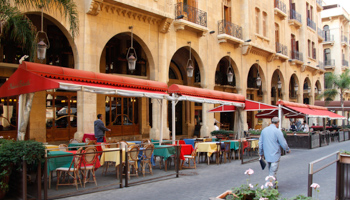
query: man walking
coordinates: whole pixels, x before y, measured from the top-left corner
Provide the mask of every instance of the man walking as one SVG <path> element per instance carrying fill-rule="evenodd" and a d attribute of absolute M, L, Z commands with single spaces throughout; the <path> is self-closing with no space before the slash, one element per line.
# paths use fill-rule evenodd
<path fill-rule="evenodd" d="M 272 123 L 267 127 L 262 130 L 259 141 L 259 154 L 260 156 L 264 156 L 268 164 L 269 174 L 269 176 L 272 176 L 276 178 L 276 176 L 278 168 L 281 155 L 281 150 L 280 146 L 288 153 L 290 153 L 290 150 L 281 130 L 278 129 L 279 125 L 279 118 L 277 117 L 273 117 L 271 121 Z"/>
<path fill-rule="evenodd" d="M 97 137 L 97 142 L 104 142 L 105 131 L 111 131 L 110 129 L 106 128 L 102 120 L 103 119 L 102 114 L 98 114 L 97 117 L 98 119 L 94 121 L 94 134 L 96 139 Z"/>

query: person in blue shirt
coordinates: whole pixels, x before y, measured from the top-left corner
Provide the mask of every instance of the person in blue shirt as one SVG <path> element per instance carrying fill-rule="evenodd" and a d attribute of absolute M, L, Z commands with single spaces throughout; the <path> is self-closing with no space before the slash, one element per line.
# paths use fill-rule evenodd
<path fill-rule="evenodd" d="M 269 176 L 272 176 L 276 178 L 278 168 L 281 155 L 281 147 L 288 153 L 290 153 L 290 150 L 281 130 L 278 129 L 279 125 L 279 118 L 277 117 L 273 117 L 271 121 L 272 123 L 267 127 L 262 130 L 259 141 L 259 154 L 261 157 L 264 156 L 266 161 L 268 165 L 269 172 Z"/>

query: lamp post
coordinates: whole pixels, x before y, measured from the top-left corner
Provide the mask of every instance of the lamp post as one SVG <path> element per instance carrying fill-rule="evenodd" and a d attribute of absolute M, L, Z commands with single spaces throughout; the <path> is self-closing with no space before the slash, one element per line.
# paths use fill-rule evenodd
<path fill-rule="evenodd" d="M 187 74 L 188 77 L 191 78 L 193 77 L 193 70 L 194 72 L 193 62 L 191 58 L 191 41 L 188 41 L 190 42 L 186 42 L 188 43 L 190 48 L 189 53 L 189 58 L 187 62 L 186 68 Z"/>
<path fill-rule="evenodd" d="M 133 47 L 133 26 L 129 26 L 129 28 L 131 31 L 131 45 L 128 49 L 126 56 L 126 58 L 128 62 L 128 68 L 132 73 L 135 70 L 136 66 L 137 56 L 136 51 Z"/>
<path fill-rule="evenodd" d="M 233 70 L 231 66 L 231 63 L 230 52 L 228 52 L 229 61 L 229 65 L 227 69 L 227 80 L 230 85 L 233 81 Z"/>
<path fill-rule="evenodd" d="M 46 55 L 46 50 L 50 48 L 50 45 L 49 40 L 47 36 L 46 32 L 43 31 L 43 9 L 41 6 L 41 30 L 37 32 L 35 40 L 40 42 L 37 43 L 37 57 L 40 61 L 42 63 L 44 59 L 45 61 Z M 44 38 L 39 38 L 39 34 L 45 35 L 44 36 Z M 48 43 L 47 45 L 44 41 L 45 38 Z"/>

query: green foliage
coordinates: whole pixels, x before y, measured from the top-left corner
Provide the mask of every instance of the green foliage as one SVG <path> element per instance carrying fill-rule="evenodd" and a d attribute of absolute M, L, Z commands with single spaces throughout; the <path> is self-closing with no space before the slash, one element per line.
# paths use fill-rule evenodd
<path fill-rule="evenodd" d="M 220 130 L 214 130 L 216 131 L 212 131 L 211 134 L 213 136 L 221 135 L 228 136 L 231 134 L 234 134 L 234 131 Z"/>
<path fill-rule="evenodd" d="M 233 193 L 237 195 L 240 198 L 238 199 L 242 199 L 248 196 L 254 198 L 255 196 L 256 191 L 247 184 L 244 184 L 239 187 L 235 188 L 232 189 Z M 256 184 L 255 186 L 256 188 L 258 184 Z"/>
<path fill-rule="evenodd" d="M 261 130 L 250 129 L 248 132 L 253 135 L 260 135 L 261 134 Z"/>
<path fill-rule="evenodd" d="M 340 150 L 340 153 L 343 154 L 350 155 L 350 151 L 344 150 Z"/>
<path fill-rule="evenodd" d="M 303 195 L 299 195 L 288 199 L 286 198 L 282 199 L 285 200 L 310 200 L 314 199 L 311 197 L 307 197 Z"/>
<path fill-rule="evenodd" d="M 227 195 L 225 199 L 228 200 L 234 200 L 235 196 L 234 198 L 233 194 L 228 194 L 230 195 Z"/>
<path fill-rule="evenodd" d="M 6 191 L 8 188 L 7 184 L 3 182 L 12 171 L 12 167 L 15 166 L 19 169 L 21 168 L 21 163 L 24 159 L 28 165 L 35 164 L 39 162 L 44 162 L 45 148 L 42 143 L 35 141 L 31 140 L 23 141 L 16 141 L 10 140 L 0 139 L 0 173 L 0 189 L 4 189 Z"/>

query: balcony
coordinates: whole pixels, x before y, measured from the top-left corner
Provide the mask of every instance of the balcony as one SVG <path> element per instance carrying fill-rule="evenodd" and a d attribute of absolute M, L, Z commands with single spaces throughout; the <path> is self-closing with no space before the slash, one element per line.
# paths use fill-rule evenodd
<path fill-rule="evenodd" d="M 318 68 L 322 70 L 326 69 L 325 68 L 324 64 L 322 63 L 324 62 L 319 61 Z"/>
<path fill-rule="evenodd" d="M 296 50 L 292 50 L 291 52 L 291 56 L 290 57 L 292 60 L 292 62 L 296 63 L 295 62 L 299 64 L 303 64 L 303 54 L 300 52 Z"/>
<path fill-rule="evenodd" d="M 233 23 L 222 20 L 218 21 L 218 34 L 217 36 L 219 43 L 226 42 L 227 42 L 231 43 L 235 45 L 239 45 L 244 43 L 243 38 L 242 31 L 242 27 Z"/>
<path fill-rule="evenodd" d="M 300 28 L 302 24 L 301 23 L 301 15 L 294 10 L 290 10 L 289 13 L 289 22 L 288 20 L 289 25 L 294 26 L 296 26 L 294 27 L 298 29 Z"/>
<path fill-rule="evenodd" d="M 341 38 L 341 42 L 343 46 L 349 45 L 348 44 L 348 38 L 346 36 L 342 35 Z"/>
<path fill-rule="evenodd" d="M 322 42 L 326 39 L 324 38 L 325 36 L 324 35 L 324 31 L 322 29 L 318 28 L 317 29 L 318 37 L 318 41 L 321 42 Z"/>
<path fill-rule="evenodd" d="M 323 10 L 322 4 L 322 0 L 316 0 L 317 8 L 318 13 L 319 12 Z"/>
<path fill-rule="evenodd" d="M 307 26 L 314 30 L 315 32 L 316 30 L 316 23 L 309 18 L 307 18 Z"/>
<path fill-rule="evenodd" d="M 282 44 L 278 42 L 275 43 L 276 52 L 276 56 L 282 60 L 283 61 L 288 59 L 289 58 L 288 55 L 288 48 L 287 46 Z"/>
<path fill-rule="evenodd" d="M 330 35 L 330 31 L 324 31 L 324 33 L 325 37 L 323 38 L 325 38 L 323 42 L 323 44 L 327 44 L 334 45 L 334 35 Z"/>
<path fill-rule="evenodd" d="M 325 69 L 330 69 L 334 70 L 335 66 L 335 60 L 333 59 L 328 59 L 330 60 L 326 60 L 325 59 L 324 64 Z"/>
<path fill-rule="evenodd" d="M 176 4 L 175 5 L 175 17 L 174 26 L 176 31 L 186 29 L 194 31 L 198 33 L 198 35 L 204 36 L 208 31 L 207 26 L 207 12 L 201 10 L 195 7 L 190 6 L 182 3 L 178 3 Z"/>
<path fill-rule="evenodd" d="M 342 62 L 342 70 L 348 69 L 349 65 L 347 60 L 343 59 Z"/>
<path fill-rule="evenodd" d="M 279 16 L 281 20 L 283 20 L 287 17 L 286 10 L 286 4 L 283 2 L 279 0 L 275 0 L 274 5 L 274 11 L 275 15 Z"/>

